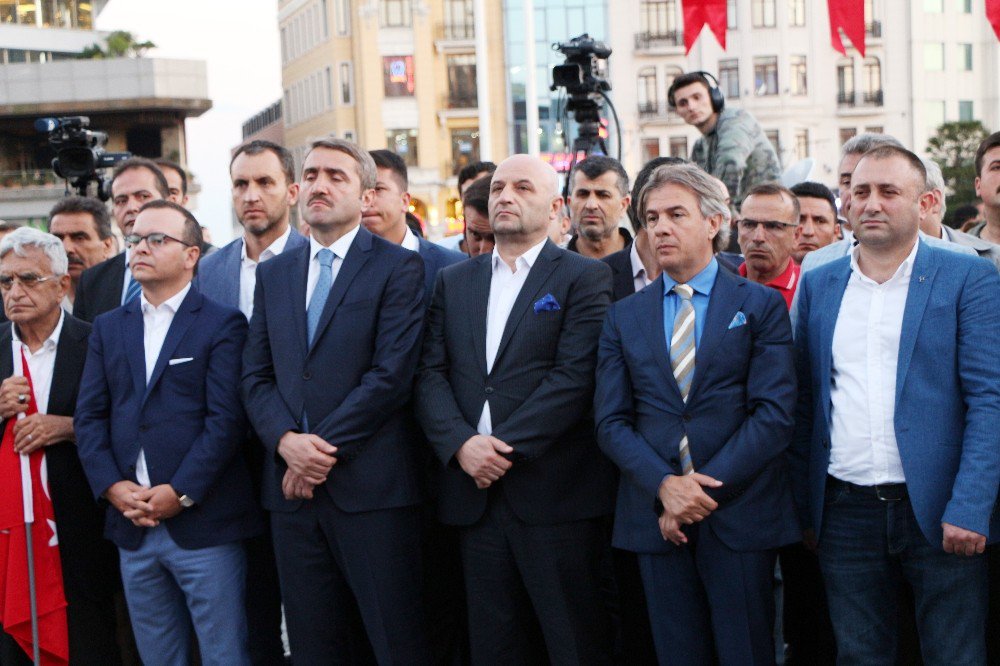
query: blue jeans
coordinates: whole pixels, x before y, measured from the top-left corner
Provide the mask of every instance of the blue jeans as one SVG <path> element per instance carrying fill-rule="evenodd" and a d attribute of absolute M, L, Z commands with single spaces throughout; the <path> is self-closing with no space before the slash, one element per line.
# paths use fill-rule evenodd
<path fill-rule="evenodd" d="M 189 663 L 190 645 L 190 629 L 192 621 L 197 635 L 202 663 L 207 666 L 249 663 L 245 602 L 246 566 L 245 555 L 241 542 L 187 551 L 173 541 L 165 524 L 147 530 L 139 549 L 132 551 L 119 549 L 121 572 L 130 617 L 140 655 L 147 666 L 185 665 Z"/>
<path fill-rule="evenodd" d="M 945 553 L 940 544 L 930 544 L 920 530 L 908 497 L 888 502 L 835 481 L 828 481 L 818 555 L 827 591 L 830 614 L 836 639 L 839 664 L 894 665 L 897 656 L 898 600 L 902 583 L 912 587 L 921 651 L 925 665 L 986 665 L 985 639 L 988 586 L 985 555 L 968 557 Z"/>

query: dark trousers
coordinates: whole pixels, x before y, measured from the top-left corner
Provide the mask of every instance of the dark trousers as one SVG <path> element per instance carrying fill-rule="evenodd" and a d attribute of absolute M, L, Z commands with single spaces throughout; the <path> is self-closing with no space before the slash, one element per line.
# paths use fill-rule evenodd
<path fill-rule="evenodd" d="M 690 542 L 665 554 L 638 554 L 639 563 L 644 585 L 658 661 L 673 666 L 751 665 L 774 664 L 775 654 L 773 638 L 775 613 L 773 582 L 776 550 L 741 552 L 732 550 L 718 538 L 709 526 L 699 523 L 685 529 Z"/>
<path fill-rule="evenodd" d="M 469 663 L 467 615 L 459 542 L 459 533 L 457 528 L 440 524 L 434 515 L 434 507 L 429 502 L 424 508 L 423 535 L 423 554 L 425 613 L 428 627 L 427 639 L 433 663 L 439 666 L 461 666 Z"/>
<path fill-rule="evenodd" d="M 274 666 L 284 664 L 284 650 L 281 639 L 281 599 L 280 588 L 272 536 L 269 529 L 264 534 L 245 540 L 247 571 L 246 598 L 247 622 L 251 663 L 255 666 Z"/>
<path fill-rule="evenodd" d="M 837 645 L 838 663 L 893 665 L 897 661 L 899 625 L 898 616 L 901 585 L 912 587 L 921 652 L 926 664 L 986 664 L 985 642 L 988 590 L 986 555 L 967 557 L 945 553 L 939 544 L 930 544 L 918 526 L 908 497 L 890 501 L 881 500 L 872 492 L 831 479 L 826 488 L 823 526 L 819 544 L 819 553 Z"/>
<path fill-rule="evenodd" d="M 607 664 L 611 662 L 611 634 L 606 605 L 601 592 L 603 528 L 601 519 L 582 520 L 552 525 L 528 525 L 518 518 L 504 497 L 501 489 L 493 489 L 485 515 L 475 525 L 461 529 L 461 548 L 469 611 L 470 640 L 473 664 L 491 665 L 544 663 L 546 655 L 551 664 Z M 537 621 L 544 641 L 544 652 L 531 640 L 532 628 Z"/>
<path fill-rule="evenodd" d="M 610 552 L 613 570 L 613 580 L 612 613 L 615 630 L 615 662 L 631 666 L 649 666 L 657 663 L 645 594 L 636 553 L 611 547 Z"/>
<path fill-rule="evenodd" d="M 362 663 L 368 661 L 367 645 L 359 645 L 359 638 L 366 636 L 376 660 L 383 664 L 429 664 L 422 596 L 420 506 L 355 513 L 340 511 L 323 488 L 318 488 L 314 499 L 305 501 L 295 513 L 271 513 L 271 524 L 292 658 L 296 666 Z"/>
<path fill-rule="evenodd" d="M 796 664 L 815 666 L 833 665 L 836 660 L 835 640 L 827 606 L 827 600 L 817 554 L 809 550 L 800 542 L 779 548 L 779 563 L 781 568 L 783 601 L 782 615 L 783 637 L 785 645 L 785 663 L 790 666 Z"/>

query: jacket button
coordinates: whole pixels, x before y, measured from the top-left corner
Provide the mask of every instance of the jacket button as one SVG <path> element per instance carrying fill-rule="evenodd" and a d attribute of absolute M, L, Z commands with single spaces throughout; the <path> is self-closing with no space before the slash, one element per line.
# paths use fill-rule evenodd
<path fill-rule="evenodd" d="M 494 388 L 489 386 L 485 387 L 485 392 L 486 394 L 490 394 L 494 393 Z"/>
<path fill-rule="evenodd" d="M 307 371 L 303 373 L 302 378 L 307 381 L 311 379 L 312 374 L 308 371 Z"/>
<path fill-rule="evenodd" d="M 679 465 L 679 459 L 675 457 L 671 457 L 668 462 L 672 465 Z"/>
<path fill-rule="evenodd" d="M 690 414 L 687 413 L 683 414 L 682 419 L 685 422 L 690 422 L 692 418 Z"/>
<path fill-rule="evenodd" d="M 146 424 L 141 424 L 139 427 L 139 431 L 142 432 L 144 432 L 148 430 L 149 428 L 150 427 Z"/>

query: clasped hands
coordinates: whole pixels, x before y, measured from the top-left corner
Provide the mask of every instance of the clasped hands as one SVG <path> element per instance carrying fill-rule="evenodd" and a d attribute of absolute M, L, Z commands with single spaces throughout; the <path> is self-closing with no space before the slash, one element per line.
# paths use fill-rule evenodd
<path fill-rule="evenodd" d="M 119 511 L 135 525 L 139 527 L 156 527 L 162 521 L 176 516 L 182 510 L 176 490 L 169 484 L 162 484 L 149 488 L 128 480 L 122 480 L 110 486 L 104 494 L 105 498 Z"/>
<path fill-rule="evenodd" d="M 13 427 L 14 437 L 14 450 L 18 453 L 29 454 L 40 448 L 60 442 L 74 439 L 71 417 L 35 413 L 17 420 Z M 0 384 L 0 417 L 7 419 L 16 418 L 19 413 L 27 412 L 31 387 L 24 376 L 10 376 Z"/>
<path fill-rule="evenodd" d="M 682 525 L 689 525 L 702 520 L 709 516 L 719 505 L 702 488 L 717 488 L 723 485 L 721 481 L 699 473 L 693 473 L 684 476 L 672 475 L 666 476 L 659 486 L 658 497 L 663 507 L 663 511 L 658 520 L 660 531 L 663 538 L 677 545 L 682 545 L 688 543 L 688 537 L 681 531 Z"/>
<path fill-rule="evenodd" d="M 282 490 L 286 499 L 312 499 L 314 488 L 325 482 L 330 471 L 338 459 L 334 456 L 338 449 L 316 435 L 305 433 L 297 433 L 289 431 L 282 436 L 278 446 L 278 452 L 285 461 L 288 467 L 282 481 Z"/>
<path fill-rule="evenodd" d="M 463 470 L 472 477 L 479 489 L 486 489 L 494 482 L 498 480 L 511 468 L 513 463 L 502 455 L 511 453 L 515 450 L 504 442 L 490 435 L 475 435 L 466 441 L 456 453 L 455 458 Z"/>

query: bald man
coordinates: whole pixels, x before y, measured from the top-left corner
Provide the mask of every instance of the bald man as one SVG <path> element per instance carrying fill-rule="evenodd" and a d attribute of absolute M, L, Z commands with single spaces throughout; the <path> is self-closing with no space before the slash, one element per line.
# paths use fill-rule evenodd
<path fill-rule="evenodd" d="M 490 180 L 489 219 L 497 242 L 492 252 L 441 270 L 427 318 L 426 333 L 416 393 L 416 411 L 440 464 L 440 521 L 459 527 L 467 599 L 473 663 L 524 663 L 585 664 L 610 662 L 609 624 L 600 589 L 602 552 L 606 547 L 601 519 L 611 512 L 615 486 L 613 469 L 597 448 L 589 405 L 593 397 L 597 343 L 612 291 L 612 272 L 606 264 L 560 249 L 547 238 L 548 226 L 562 214 L 557 174 L 544 162 L 526 155 L 515 155 L 502 162 Z M 545 647 L 529 638 L 532 626 L 540 626 Z"/>

